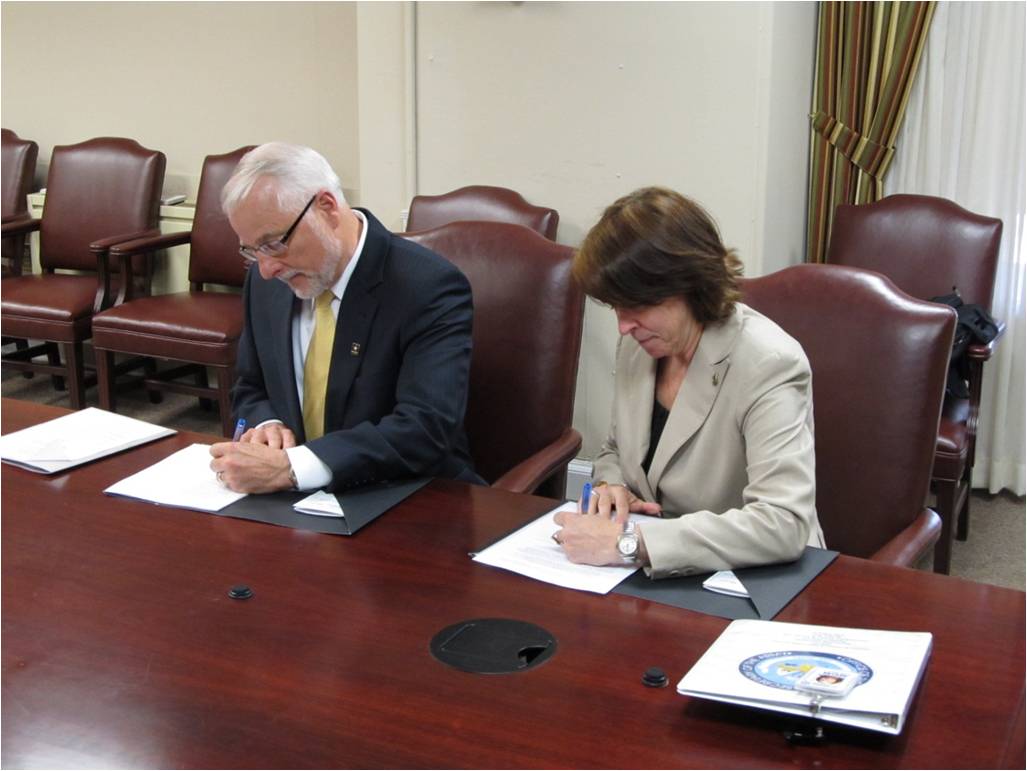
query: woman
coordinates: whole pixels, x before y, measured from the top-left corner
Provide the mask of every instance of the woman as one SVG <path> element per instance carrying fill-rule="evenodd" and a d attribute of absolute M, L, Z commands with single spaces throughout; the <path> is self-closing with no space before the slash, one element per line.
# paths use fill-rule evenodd
<path fill-rule="evenodd" d="M 815 508 L 813 417 L 810 367 L 801 346 L 772 321 L 737 301 L 741 266 L 735 254 L 723 246 L 714 223 L 701 207 L 670 189 L 643 188 L 614 202 L 590 231 L 575 258 L 574 274 L 589 296 L 614 308 L 620 333 L 612 426 L 594 464 L 595 482 L 587 514 L 559 513 L 556 520 L 563 528 L 554 536 L 572 561 L 595 565 L 639 563 L 655 578 L 793 561 L 807 545 L 824 546 Z M 633 527 L 628 521 L 629 512 L 650 515 Z"/>

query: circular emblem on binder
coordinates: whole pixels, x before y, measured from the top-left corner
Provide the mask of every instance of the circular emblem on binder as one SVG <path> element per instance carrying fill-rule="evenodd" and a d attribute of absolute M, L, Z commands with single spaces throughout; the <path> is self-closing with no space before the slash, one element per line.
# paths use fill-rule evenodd
<path fill-rule="evenodd" d="M 747 678 L 760 684 L 776 688 L 792 690 L 798 680 L 815 667 L 838 671 L 844 674 L 854 674 L 860 677 L 856 685 L 860 685 L 870 680 L 873 675 L 872 669 L 864 663 L 856 659 L 832 653 L 807 651 L 779 651 L 760 654 L 745 659 L 739 666 L 739 671 Z"/>

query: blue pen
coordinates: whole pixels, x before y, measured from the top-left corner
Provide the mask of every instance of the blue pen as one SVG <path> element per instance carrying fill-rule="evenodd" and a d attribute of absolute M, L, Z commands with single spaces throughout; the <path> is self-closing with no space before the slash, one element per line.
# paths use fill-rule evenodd
<path fill-rule="evenodd" d="M 581 513 L 586 514 L 589 512 L 590 500 L 592 492 L 592 487 L 591 483 L 587 482 L 583 486 L 581 498 Z"/>
<path fill-rule="evenodd" d="M 241 418 L 237 422 L 233 436 L 232 442 L 237 442 L 240 440 L 246 429 L 246 420 Z"/>

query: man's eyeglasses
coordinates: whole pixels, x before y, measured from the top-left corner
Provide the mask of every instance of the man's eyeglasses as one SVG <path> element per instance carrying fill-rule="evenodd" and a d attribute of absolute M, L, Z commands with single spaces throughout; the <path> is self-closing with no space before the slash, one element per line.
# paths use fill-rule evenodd
<path fill-rule="evenodd" d="M 274 258 L 279 256 L 287 250 L 287 244 L 289 239 L 312 204 L 317 197 L 317 193 L 315 193 L 286 232 L 279 238 L 259 245 L 255 247 L 239 246 L 239 252 L 248 265 L 258 261 L 262 256 Z"/>

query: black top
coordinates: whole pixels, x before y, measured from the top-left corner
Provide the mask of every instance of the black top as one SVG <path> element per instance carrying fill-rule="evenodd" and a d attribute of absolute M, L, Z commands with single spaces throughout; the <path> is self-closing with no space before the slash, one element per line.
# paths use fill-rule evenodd
<path fill-rule="evenodd" d="M 648 451 L 642 464 L 643 471 L 648 474 L 655 452 L 669 415 L 669 411 L 654 397 L 650 434 L 650 443 Z"/>

